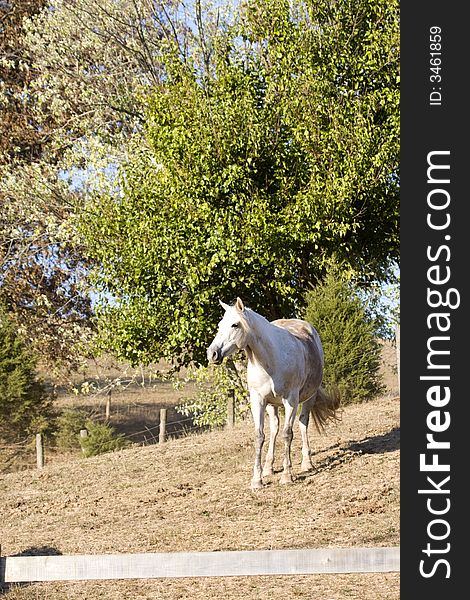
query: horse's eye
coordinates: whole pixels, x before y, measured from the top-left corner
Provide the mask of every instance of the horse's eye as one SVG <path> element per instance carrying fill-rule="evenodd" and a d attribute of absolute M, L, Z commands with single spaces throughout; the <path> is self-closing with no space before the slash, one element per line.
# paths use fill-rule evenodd
<path fill-rule="evenodd" d="M 239 327 L 239 323 L 234 323 L 233 325 L 232 323 L 232 328 L 237 328 Z"/>

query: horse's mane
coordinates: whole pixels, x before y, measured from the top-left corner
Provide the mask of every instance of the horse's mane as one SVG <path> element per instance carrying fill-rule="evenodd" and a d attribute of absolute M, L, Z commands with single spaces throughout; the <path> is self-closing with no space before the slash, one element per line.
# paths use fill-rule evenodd
<path fill-rule="evenodd" d="M 250 308 L 245 306 L 245 310 L 241 314 L 241 316 L 247 326 L 250 326 L 250 324 L 261 323 L 259 324 L 268 325 L 272 323 L 262 315 Z"/>

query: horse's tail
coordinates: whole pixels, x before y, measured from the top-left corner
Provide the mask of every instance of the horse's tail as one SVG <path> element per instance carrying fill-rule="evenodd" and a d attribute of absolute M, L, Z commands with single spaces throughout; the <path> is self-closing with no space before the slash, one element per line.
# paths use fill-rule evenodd
<path fill-rule="evenodd" d="M 317 430 L 321 433 L 329 420 L 338 421 L 339 419 L 337 412 L 340 406 L 340 394 L 338 388 L 334 387 L 331 388 L 327 391 L 321 386 L 318 390 L 310 412 Z"/>

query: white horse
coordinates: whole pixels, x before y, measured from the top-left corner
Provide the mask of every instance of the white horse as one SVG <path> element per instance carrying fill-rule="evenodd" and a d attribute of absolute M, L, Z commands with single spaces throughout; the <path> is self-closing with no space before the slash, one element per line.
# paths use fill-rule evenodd
<path fill-rule="evenodd" d="M 310 413 L 317 428 L 321 432 L 327 420 L 336 418 L 336 411 L 339 407 L 339 395 L 329 394 L 321 387 L 324 361 L 323 349 L 317 332 L 308 322 L 297 319 L 281 319 L 270 322 L 258 313 L 244 306 L 243 302 L 238 298 L 233 306 L 220 302 L 226 313 L 219 324 L 218 331 L 207 351 L 208 362 L 219 364 L 238 349 L 244 349 L 247 356 L 247 378 L 251 407 L 255 428 L 255 461 L 251 488 L 256 489 L 263 487 L 262 476 L 273 475 L 274 453 L 275 443 L 279 428 L 278 408 L 283 405 L 285 410 L 285 422 L 283 432 L 285 451 L 282 476 L 279 483 L 292 483 L 291 445 L 293 437 L 293 426 L 299 404 L 302 404 L 299 425 L 302 441 L 302 472 L 312 468 L 307 431 Z M 270 417 L 270 440 L 263 471 L 261 467 L 261 457 L 264 440 L 264 419 L 265 409 Z"/>

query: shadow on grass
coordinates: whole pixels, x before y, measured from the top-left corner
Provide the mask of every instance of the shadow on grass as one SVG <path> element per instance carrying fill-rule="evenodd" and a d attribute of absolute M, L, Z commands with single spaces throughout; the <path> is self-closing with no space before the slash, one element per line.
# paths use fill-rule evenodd
<path fill-rule="evenodd" d="M 384 434 L 366 438 L 357 442 L 352 442 L 347 446 L 350 450 L 364 454 L 380 454 L 399 450 L 400 446 L 400 428 L 397 427 Z"/>
<path fill-rule="evenodd" d="M 306 472 L 300 473 L 296 476 L 296 480 L 309 484 L 314 482 L 314 476 L 322 471 L 331 470 L 343 464 L 350 462 L 359 456 L 366 454 L 383 454 L 399 450 L 400 446 L 400 429 L 397 427 L 384 434 L 365 438 L 359 441 L 354 441 L 344 444 L 336 444 L 324 450 L 316 455 L 312 456 L 313 464 L 313 468 Z M 320 458 L 320 454 L 329 453 L 324 458 Z"/>

